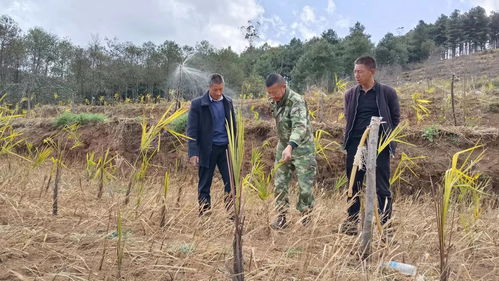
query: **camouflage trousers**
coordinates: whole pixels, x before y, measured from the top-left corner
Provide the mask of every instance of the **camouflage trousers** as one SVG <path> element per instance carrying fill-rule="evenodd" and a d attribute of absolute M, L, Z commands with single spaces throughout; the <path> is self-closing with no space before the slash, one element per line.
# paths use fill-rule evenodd
<path fill-rule="evenodd" d="M 292 160 L 281 166 L 276 171 L 274 177 L 276 204 L 278 211 L 282 213 L 286 212 L 289 207 L 288 192 L 293 170 L 296 172 L 299 188 L 299 195 L 298 202 L 296 207 L 301 213 L 312 209 L 314 204 L 313 188 L 316 174 L 317 164 L 315 157 L 315 149 L 313 143 L 294 148 L 292 154 Z M 279 141 L 276 151 L 276 164 L 282 157 L 282 153 L 287 145 Z"/>

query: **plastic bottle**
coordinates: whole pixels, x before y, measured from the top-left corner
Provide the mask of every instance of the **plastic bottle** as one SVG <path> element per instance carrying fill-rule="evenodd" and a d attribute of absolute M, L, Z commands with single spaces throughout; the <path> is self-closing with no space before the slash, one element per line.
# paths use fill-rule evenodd
<path fill-rule="evenodd" d="M 416 275 L 417 267 L 413 265 L 403 263 L 394 261 L 391 261 L 387 263 L 382 263 L 382 266 L 390 268 L 400 272 L 401 273 L 405 275 L 414 276 Z"/>

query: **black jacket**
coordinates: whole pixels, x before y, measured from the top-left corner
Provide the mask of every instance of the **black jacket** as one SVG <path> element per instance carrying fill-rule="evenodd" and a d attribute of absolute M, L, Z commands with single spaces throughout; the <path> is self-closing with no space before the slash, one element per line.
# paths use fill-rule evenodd
<path fill-rule="evenodd" d="M 386 134 L 390 133 L 399 123 L 400 119 L 400 109 L 398 97 L 394 89 L 386 85 L 380 83 L 376 83 L 376 101 L 380 116 L 384 118 L 381 120 L 386 122 L 381 125 L 384 132 Z M 361 86 L 357 84 L 357 86 L 347 91 L 344 97 L 344 110 L 345 118 L 347 122 L 343 146 L 345 149 L 353 128 L 357 112 L 358 100 L 360 94 Z M 392 142 L 389 146 L 390 152 L 394 155 L 396 147 L 396 143 Z"/>
<path fill-rule="evenodd" d="M 213 121 L 212 117 L 213 115 L 210 103 L 209 92 L 204 93 L 206 94 L 192 100 L 188 116 L 187 133 L 188 136 L 195 140 L 188 140 L 188 154 L 189 158 L 193 156 L 199 156 L 199 165 L 203 167 L 208 167 L 209 165 L 210 155 L 212 150 L 213 132 Z M 228 122 L 230 122 L 230 114 L 232 115 L 232 119 L 235 125 L 235 115 L 232 100 L 227 96 L 223 94 L 223 101 L 225 113 L 225 117 Z"/>

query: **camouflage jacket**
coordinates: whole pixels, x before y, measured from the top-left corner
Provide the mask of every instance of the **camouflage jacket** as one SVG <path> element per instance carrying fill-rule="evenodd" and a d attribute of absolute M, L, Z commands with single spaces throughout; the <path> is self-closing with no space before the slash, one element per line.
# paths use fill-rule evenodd
<path fill-rule="evenodd" d="M 277 130 L 279 141 L 284 144 L 292 142 L 299 146 L 308 145 L 313 145 L 313 132 L 310 120 L 307 104 L 303 96 L 295 92 L 287 87 L 285 94 L 282 100 L 278 102 L 272 102 L 271 105 L 273 117 L 276 119 Z"/>

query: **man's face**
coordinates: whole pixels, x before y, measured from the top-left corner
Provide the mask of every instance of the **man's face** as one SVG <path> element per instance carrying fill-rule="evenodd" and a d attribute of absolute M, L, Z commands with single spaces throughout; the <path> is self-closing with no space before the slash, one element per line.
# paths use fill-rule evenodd
<path fill-rule="evenodd" d="M 366 65 L 362 64 L 355 64 L 354 68 L 354 72 L 355 80 L 361 85 L 365 85 L 369 83 L 369 82 L 373 80 L 375 71 L 374 69 L 369 69 Z"/>
<path fill-rule="evenodd" d="M 209 93 L 212 99 L 217 100 L 219 100 L 221 97 L 224 90 L 224 83 L 217 84 L 215 83 L 209 86 Z"/>
<path fill-rule="evenodd" d="M 267 91 L 268 95 L 273 101 L 278 102 L 282 99 L 285 93 L 286 87 L 286 85 L 285 84 L 275 83 L 275 84 L 269 87 L 267 87 Z"/>

